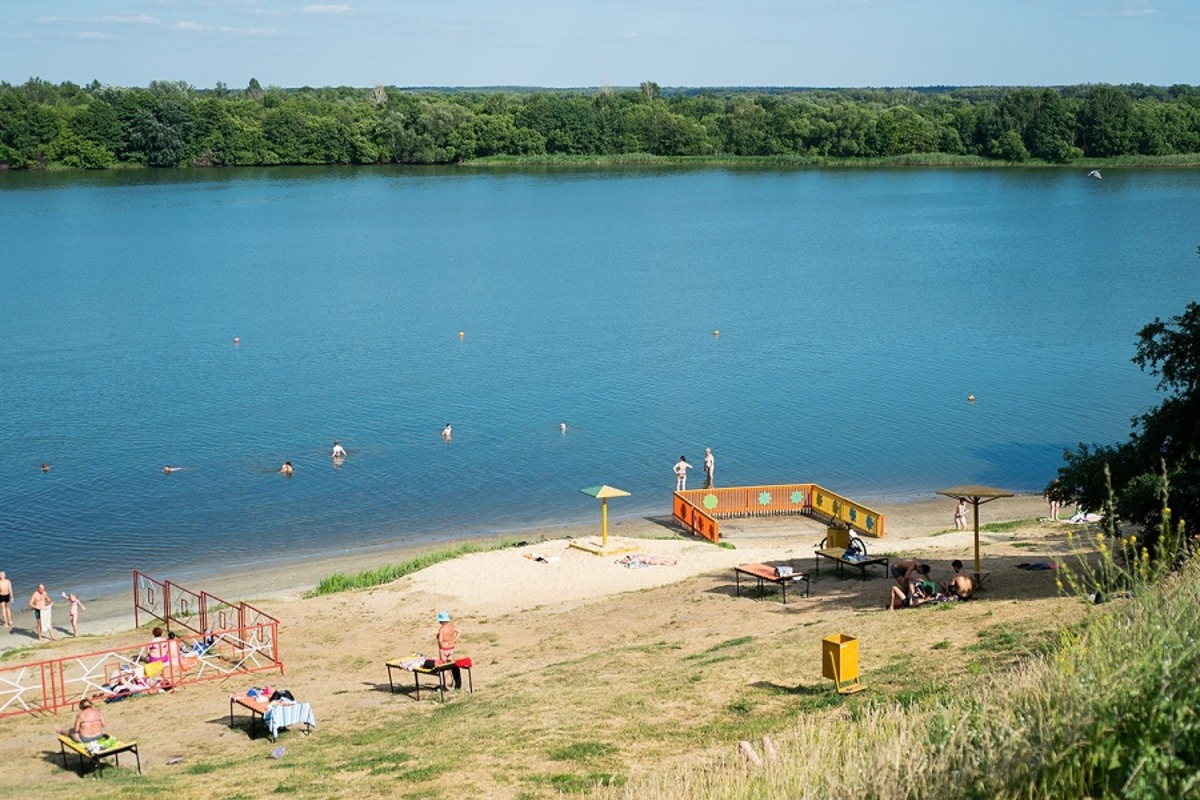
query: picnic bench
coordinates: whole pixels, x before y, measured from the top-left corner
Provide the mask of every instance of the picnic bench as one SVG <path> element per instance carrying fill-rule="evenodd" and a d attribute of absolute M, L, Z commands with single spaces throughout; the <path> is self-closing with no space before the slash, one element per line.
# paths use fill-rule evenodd
<path fill-rule="evenodd" d="M 804 580 L 804 597 L 810 596 L 810 578 L 808 572 L 793 572 L 780 576 L 776 566 L 763 563 L 752 563 L 735 566 L 735 595 L 740 597 L 740 577 L 744 575 L 755 578 L 760 594 L 764 589 L 764 581 L 775 583 L 781 587 L 781 603 L 786 605 L 786 589 L 790 582 Z"/>
<path fill-rule="evenodd" d="M 839 578 L 843 577 L 843 567 L 853 567 L 859 569 L 862 579 L 866 580 L 867 576 L 866 571 L 867 567 L 873 565 L 881 565 L 886 576 L 889 566 L 889 559 L 885 557 L 870 557 L 866 555 L 865 550 L 854 552 L 848 549 L 838 548 L 822 548 L 815 551 L 815 571 L 818 576 L 822 558 L 837 562 Z"/>
<path fill-rule="evenodd" d="M 68 748 L 79 757 L 80 768 L 79 773 L 81 777 L 85 774 L 85 764 L 90 764 L 93 770 L 97 770 L 98 778 L 103 776 L 104 759 L 112 757 L 115 764 L 119 767 L 119 754 L 123 752 L 132 752 L 135 756 L 138 774 L 141 774 L 140 759 L 137 740 L 126 742 L 120 741 L 104 749 L 93 751 L 89 750 L 86 743 L 80 742 L 65 734 L 59 734 L 60 751 L 64 762 L 64 768 L 69 768 L 68 757 Z"/>
<path fill-rule="evenodd" d="M 456 667 L 465 673 L 468 683 L 468 692 L 473 694 L 472 660 L 468 657 L 442 663 L 436 663 L 424 666 L 433 660 L 422 660 L 420 665 L 415 666 L 411 663 L 419 657 L 411 656 L 405 659 L 398 659 L 385 662 L 388 671 L 389 687 L 393 694 L 396 690 L 396 685 L 393 679 L 393 670 L 397 669 L 411 672 L 414 678 L 414 691 L 415 699 L 419 700 L 422 674 L 437 679 L 437 689 L 439 693 L 439 699 L 444 702 L 447 689 L 446 675 Z"/>

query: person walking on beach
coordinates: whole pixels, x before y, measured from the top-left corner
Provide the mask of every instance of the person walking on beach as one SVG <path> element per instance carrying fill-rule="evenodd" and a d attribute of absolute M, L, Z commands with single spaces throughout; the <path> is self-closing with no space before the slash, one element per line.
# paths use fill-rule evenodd
<path fill-rule="evenodd" d="M 681 455 L 679 460 L 675 465 L 673 469 L 676 476 L 676 491 L 686 491 L 687 470 L 691 469 L 692 465 L 688 463 L 685 456 Z"/>
<path fill-rule="evenodd" d="M 44 584 L 39 584 L 29 601 L 29 607 L 34 610 L 35 625 L 38 641 L 43 641 L 43 634 L 48 634 L 51 641 L 56 639 L 52 624 L 52 611 L 53 601 L 46 589 Z"/>
<path fill-rule="evenodd" d="M 967 517 L 967 501 L 965 497 L 960 497 L 958 503 L 954 517 L 955 526 L 957 530 L 966 530 L 967 526 L 966 515 Z"/>
<path fill-rule="evenodd" d="M 11 581 L 7 578 L 5 571 L 0 571 L 0 614 L 2 612 L 3 624 L 11 630 L 12 625 L 10 605 L 12 598 L 13 589 Z"/>
<path fill-rule="evenodd" d="M 709 489 L 713 488 L 714 466 L 715 463 L 711 448 L 706 448 L 704 460 L 705 484 L 704 488 Z"/>
<path fill-rule="evenodd" d="M 78 618 L 80 610 L 86 610 L 86 606 L 80 601 L 74 593 L 68 594 L 64 591 L 61 596 L 69 601 L 69 617 L 72 629 L 72 637 L 78 637 Z"/>
<path fill-rule="evenodd" d="M 437 664 L 454 663 L 454 654 L 460 631 L 453 623 L 450 613 L 442 610 L 437 616 L 439 626 L 436 636 L 438 651 Z M 461 689 L 461 669 L 455 665 L 451 669 L 454 689 Z"/>

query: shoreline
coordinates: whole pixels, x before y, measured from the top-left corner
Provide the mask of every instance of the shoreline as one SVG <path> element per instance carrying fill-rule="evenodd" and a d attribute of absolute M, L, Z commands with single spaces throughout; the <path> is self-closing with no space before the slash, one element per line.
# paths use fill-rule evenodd
<path fill-rule="evenodd" d="M 568 543 L 573 539 L 596 534 L 599 520 L 588 523 L 565 523 L 534 528 L 499 528 L 469 536 L 446 538 L 439 536 L 419 543 L 396 541 L 367 546 L 348 552 L 343 548 L 333 552 L 262 558 L 252 566 L 229 564 L 168 575 L 150 574 L 154 579 L 168 579 L 194 591 L 204 591 L 234 603 L 300 599 L 325 578 L 336 573 L 352 574 L 408 560 L 422 553 L 466 543 L 495 544 L 506 539 L 531 545 Z M 885 514 L 889 535 L 873 542 L 881 553 L 891 549 L 892 543 L 930 534 L 928 528 L 944 515 L 944 530 L 953 531 L 954 500 L 931 495 L 892 503 L 870 500 L 865 503 Z M 86 608 L 79 617 L 80 638 L 110 635 L 135 630 L 130 578 L 124 591 L 94 592 L 79 594 Z M 610 537 L 651 541 L 658 540 L 708 545 L 704 540 L 680 533 L 669 514 L 651 515 L 631 512 L 627 515 L 610 517 Z M 1047 508 L 1041 495 L 1018 493 L 986 507 L 980 524 L 1043 516 Z M 13 605 L 14 626 L 9 636 L 0 641 L 0 654 L 16 648 L 38 647 L 30 612 L 18 596 Z M 56 601 L 55 629 L 61 639 L 70 639 L 66 601 Z M 783 527 L 796 517 L 780 516 L 749 519 L 775 521 L 775 527 Z"/>

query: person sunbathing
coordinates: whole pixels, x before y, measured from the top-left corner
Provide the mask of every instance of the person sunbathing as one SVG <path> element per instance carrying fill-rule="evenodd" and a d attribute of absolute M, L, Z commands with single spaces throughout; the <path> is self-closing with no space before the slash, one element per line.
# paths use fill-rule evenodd
<path fill-rule="evenodd" d="M 78 742 L 86 743 L 98 740 L 105 735 L 106 724 L 100 711 L 94 707 L 91 700 L 85 698 L 79 702 L 79 711 L 72 728 L 62 733 Z"/>

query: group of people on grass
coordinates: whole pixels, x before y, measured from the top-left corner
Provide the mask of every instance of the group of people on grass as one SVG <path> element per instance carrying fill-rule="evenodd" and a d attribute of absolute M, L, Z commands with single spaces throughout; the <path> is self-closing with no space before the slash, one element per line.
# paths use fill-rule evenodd
<path fill-rule="evenodd" d="M 891 588 L 887 609 L 892 610 L 915 607 L 932 602 L 962 601 L 971 599 L 975 587 L 973 579 L 965 572 L 962 561 L 956 559 L 952 563 L 953 574 L 939 585 L 931 577 L 931 566 L 914 558 L 904 558 L 893 562 L 890 567 L 891 573 L 897 584 Z"/>

